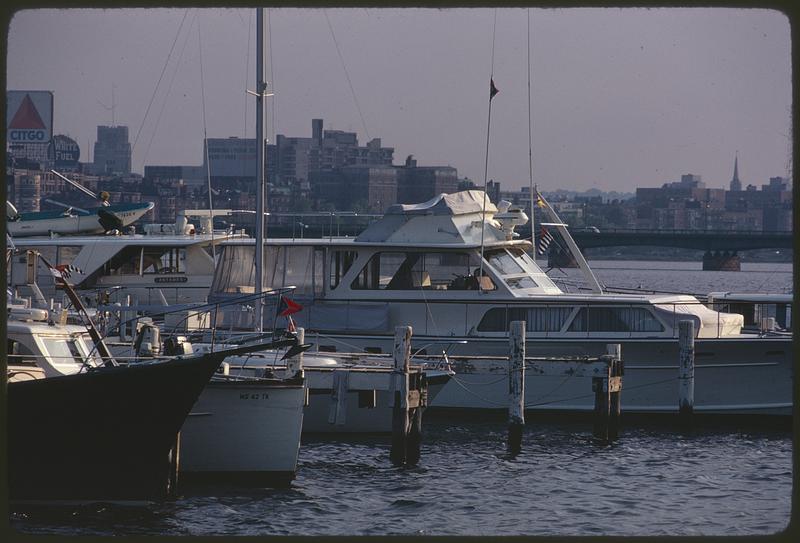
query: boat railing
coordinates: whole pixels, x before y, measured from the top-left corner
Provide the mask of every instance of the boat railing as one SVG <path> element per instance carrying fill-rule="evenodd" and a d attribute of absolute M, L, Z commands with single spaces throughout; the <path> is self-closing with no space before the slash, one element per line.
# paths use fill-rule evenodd
<path fill-rule="evenodd" d="M 724 321 L 724 313 L 742 314 L 745 310 L 743 333 L 757 333 L 764 335 L 775 332 L 781 333 L 791 329 L 791 303 L 767 301 L 758 298 L 748 301 L 738 297 L 735 303 L 706 304 L 699 300 L 691 300 L 671 302 L 657 302 L 658 315 L 650 305 L 632 304 L 575 303 L 566 301 L 555 303 L 528 305 L 513 303 L 492 305 L 492 309 L 502 309 L 506 318 L 501 318 L 495 327 L 488 326 L 482 329 L 480 323 L 471 329 L 468 323 L 475 320 L 469 318 L 479 311 L 486 315 L 486 304 L 464 303 L 464 336 L 480 335 L 484 332 L 506 333 L 508 322 L 519 319 L 527 321 L 527 336 L 547 338 L 592 338 L 610 334 L 620 338 L 649 338 L 664 337 L 662 324 L 670 329 L 669 337 L 678 338 L 679 321 L 690 318 L 699 319 L 704 326 L 713 325 L 713 332 L 704 331 L 703 336 L 716 338 L 729 337 L 740 331 L 732 330 L 730 324 Z M 686 311 L 693 306 L 716 312 L 713 324 L 699 310 L 697 315 Z M 428 310 L 423 328 L 426 334 L 442 335 L 431 324 Z M 645 319 L 659 324 L 659 329 L 649 328 Z M 513 312 L 537 310 L 537 315 L 512 313 Z M 571 308 L 569 315 L 564 312 L 558 317 L 558 309 Z M 592 315 L 592 311 L 605 313 Z M 749 305 L 750 313 L 746 311 Z"/>

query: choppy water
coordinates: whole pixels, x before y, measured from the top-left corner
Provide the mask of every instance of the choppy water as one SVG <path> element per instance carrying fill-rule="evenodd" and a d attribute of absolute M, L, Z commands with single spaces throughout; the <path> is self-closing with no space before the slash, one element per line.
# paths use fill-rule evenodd
<path fill-rule="evenodd" d="M 99 506 L 11 509 L 11 528 L 23 533 L 95 535 L 599 535 L 734 535 L 767 534 L 783 531 L 790 519 L 792 482 L 792 435 L 787 429 L 708 427 L 687 430 L 623 420 L 622 437 L 610 446 L 593 442 L 589 424 L 527 419 L 521 454 L 511 459 L 505 453 L 506 424 L 500 416 L 457 417 L 426 413 L 421 462 L 416 468 L 394 468 L 389 461 L 389 436 L 364 436 L 357 438 L 307 438 L 301 447 L 297 479 L 286 490 L 205 487 L 159 506 L 137 507 Z M 781 292 L 791 291 L 792 267 L 788 264 L 743 264 L 743 272 L 701 272 L 699 263 L 629 262 L 592 262 L 601 281 L 610 286 L 635 288 L 641 282 L 646 288 L 703 293 L 719 290 Z"/>

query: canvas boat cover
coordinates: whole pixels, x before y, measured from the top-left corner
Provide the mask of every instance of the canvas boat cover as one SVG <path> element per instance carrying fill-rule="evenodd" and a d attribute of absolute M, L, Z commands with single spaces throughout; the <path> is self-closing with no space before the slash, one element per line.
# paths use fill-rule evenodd
<path fill-rule="evenodd" d="M 693 297 L 686 297 L 680 296 L 675 302 L 654 304 L 655 310 L 665 321 L 670 322 L 674 321 L 674 328 L 677 329 L 679 320 L 693 320 L 697 338 L 712 338 L 722 336 L 739 335 L 744 324 L 744 317 L 739 314 L 720 312 L 712 310 L 700 303 Z"/>
<path fill-rule="evenodd" d="M 441 194 L 426 202 L 418 204 L 396 204 L 389 207 L 383 218 L 372 224 L 354 239 L 358 242 L 411 244 L 418 245 L 479 245 L 481 241 L 481 222 L 484 203 L 484 192 L 479 190 L 469 190 L 451 194 Z M 492 220 L 498 209 L 486 196 L 486 226 L 483 234 L 485 243 L 501 242 L 506 240 L 498 222 Z"/>
<path fill-rule="evenodd" d="M 425 202 L 416 204 L 395 204 L 389 207 L 385 214 L 390 215 L 401 214 L 410 215 L 461 215 L 471 213 L 480 213 L 483 209 L 485 192 L 477 190 L 467 190 L 451 194 L 442 193 Z M 497 207 L 486 197 L 486 213 L 497 213 Z"/>

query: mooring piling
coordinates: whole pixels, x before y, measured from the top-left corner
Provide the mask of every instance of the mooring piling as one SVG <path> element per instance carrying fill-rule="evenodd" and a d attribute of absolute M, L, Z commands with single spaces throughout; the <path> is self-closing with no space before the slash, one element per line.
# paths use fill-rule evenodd
<path fill-rule="evenodd" d="M 621 361 L 617 356 L 615 347 L 614 354 L 603 355 L 599 357 L 602 364 L 602 376 L 592 377 L 592 389 L 595 394 L 594 412 L 593 435 L 596 438 L 606 442 L 616 439 L 619 434 L 619 423 L 621 402 L 620 397 L 622 386 L 622 368 Z"/>
<path fill-rule="evenodd" d="M 509 342 L 510 353 L 509 366 L 509 403 L 508 426 L 508 452 L 513 455 L 519 454 L 521 447 L 522 435 L 524 424 L 525 382 L 525 331 L 526 325 L 525 321 L 512 321 L 510 325 Z"/>
<path fill-rule="evenodd" d="M 419 381 L 414 390 L 410 390 L 410 361 L 412 328 L 408 326 L 397 326 L 395 330 L 394 351 L 394 369 L 392 375 L 391 397 L 392 417 L 392 434 L 390 459 L 394 465 L 413 465 L 417 463 L 420 455 L 421 435 L 421 422 L 423 397 L 419 390 L 423 380 L 415 377 L 415 382 Z"/>
<path fill-rule="evenodd" d="M 679 379 L 678 409 L 680 418 L 687 421 L 692 418 L 694 406 L 694 375 L 695 373 L 694 322 L 690 320 L 682 320 L 678 323 L 679 327 Z"/>
<path fill-rule="evenodd" d="M 395 330 L 394 347 L 394 368 L 392 376 L 393 385 L 392 402 L 393 411 L 392 418 L 392 440 L 390 458 L 393 464 L 398 465 L 405 464 L 407 457 L 407 440 L 410 426 L 408 398 L 411 340 L 412 330 L 410 326 L 397 326 Z"/>
<path fill-rule="evenodd" d="M 612 357 L 612 367 L 610 375 L 610 404 L 609 409 L 610 413 L 608 439 L 612 440 L 618 439 L 619 435 L 621 412 L 621 399 L 622 377 L 624 374 L 624 363 L 622 359 L 621 344 L 607 344 L 607 354 Z"/>

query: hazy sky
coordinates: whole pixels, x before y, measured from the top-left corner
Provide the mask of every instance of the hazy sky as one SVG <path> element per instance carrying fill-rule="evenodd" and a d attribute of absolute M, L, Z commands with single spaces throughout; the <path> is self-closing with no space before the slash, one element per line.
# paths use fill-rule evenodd
<path fill-rule="evenodd" d="M 791 69 L 789 21 L 781 12 L 755 9 L 689 8 L 645 9 L 286 9 L 270 9 L 269 79 L 275 95 L 268 103 L 270 134 L 310 137 L 312 118 L 324 118 L 326 128 L 357 132 L 361 145 L 374 136 L 395 150 L 395 165 L 412 153 L 421 165 L 450 165 L 479 184 L 483 184 L 490 73 L 501 92 L 493 99 L 488 176 L 510 189 L 528 185 L 528 13 L 530 18 L 531 88 L 534 180 L 545 191 L 559 188 L 631 191 L 638 186 L 659 186 L 688 173 L 700 175 L 708 187 L 727 187 L 732 175 L 734 154 L 739 151 L 739 173 L 744 185 L 766 183 L 771 176 L 786 176 L 791 165 Z M 112 124 L 112 88 L 114 102 L 113 121 L 130 127 L 134 170 L 141 173 L 145 164 L 201 165 L 204 118 L 208 137 L 254 136 L 255 99 L 244 92 L 255 80 L 255 9 L 122 9 L 118 10 L 33 10 L 16 13 L 8 31 L 8 89 L 54 91 L 54 131 L 75 138 L 85 161 L 98 124 Z"/>

